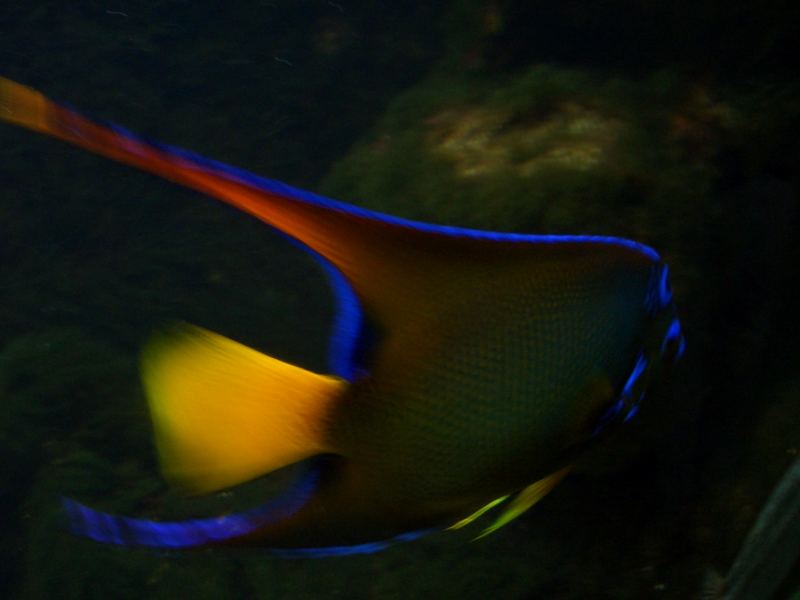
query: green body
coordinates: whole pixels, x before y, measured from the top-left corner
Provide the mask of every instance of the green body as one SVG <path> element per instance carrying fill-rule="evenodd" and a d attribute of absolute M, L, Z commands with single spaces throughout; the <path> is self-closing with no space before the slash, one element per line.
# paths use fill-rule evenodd
<path fill-rule="evenodd" d="M 396 330 L 384 331 L 371 359 L 370 372 L 350 387 L 329 418 L 329 434 L 344 458 L 335 462 L 323 488 L 305 508 L 288 520 L 258 533 L 259 544 L 303 546 L 361 542 L 384 538 L 424 527 L 446 527 L 500 496 L 511 494 L 565 466 L 590 442 L 602 416 L 620 390 L 648 336 L 663 337 L 664 317 L 649 315 L 645 303 L 655 264 L 630 249 L 600 244 L 503 244 L 474 241 L 475 253 L 452 266 L 451 277 L 438 280 L 435 292 L 440 312 L 407 314 Z"/>

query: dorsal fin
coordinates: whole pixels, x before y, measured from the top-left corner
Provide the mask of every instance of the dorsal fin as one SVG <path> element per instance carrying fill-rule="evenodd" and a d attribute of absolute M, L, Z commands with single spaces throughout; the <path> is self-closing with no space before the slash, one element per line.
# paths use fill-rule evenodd
<path fill-rule="evenodd" d="M 99 154 L 158 175 L 221 200 L 251 214 L 305 244 L 342 272 L 359 298 L 362 307 L 381 328 L 390 330 L 399 319 L 435 320 L 465 293 L 465 283 L 485 278 L 499 264 L 513 267 L 515 259 L 541 253 L 545 259 L 555 256 L 550 273 L 555 277 L 563 276 L 563 257 L 589 255 L 594 264 L 613 262 L 653 262 L 659 256 L 648 247 L 629 240 L 608 237 L 501 234 L 417 223 L 354 207 L 237 169 L 187 151 L 145 139 L 115 125 L 97 123 L 44 97 L 40 92 L 0 77 L 0 118 L 59 138 Z M 594 253 L 586 253 L 586 242 L 596 244 Z"/>

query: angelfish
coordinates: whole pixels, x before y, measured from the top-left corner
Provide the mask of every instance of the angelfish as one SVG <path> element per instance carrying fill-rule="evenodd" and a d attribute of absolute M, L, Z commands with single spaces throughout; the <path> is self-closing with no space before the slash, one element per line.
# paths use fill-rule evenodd
<path fill-rule="evenodd" d="M 355 207 L 143 138 L 116 125 L 98 122 L 51 101 L 32 89 L 0 77 L 0 118 L 166 178 L 239 208 L 295 239 L 318 260 L 328 274 L 339 307 L 332 337 L 330 373 L 317 374 L 256 351 L 216 333 L 188 325 L 156 337 L 143 351 L 142 372 L 162 473 L 170 483 L 197 494 L 222 490 L 309 458 L 309 472 L 279 498 L 247 511 L 208 519 L 162 522 L 111 515 L 65 499 L 73 530 L 96 540 L 120 544 L 181 548 L 218 544 L 263 546 L 288 556 L 320 556 L 371 551 L 439 529 L 459 528 L 491 510 L 496 516 L 481 531 L 488 534 L 527 510 L 564 478 L 574 462 L 600 435 L 632 417 L 651 380 L 684 352 L 684 340 L 671 292 L 667 267 L 654 249 L 635 241 L 612 237 L 497 233 L 415 222 Z"/>

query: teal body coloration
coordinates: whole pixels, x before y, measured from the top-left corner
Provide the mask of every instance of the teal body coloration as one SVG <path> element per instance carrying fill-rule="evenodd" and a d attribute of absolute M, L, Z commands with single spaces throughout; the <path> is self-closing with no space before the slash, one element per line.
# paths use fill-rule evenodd
<path fill-rule="evenodd" d="M 567 466 L 605 430 L 623 421 L 634 408 L 663 357 L 671 361 L 680 338 L 663 345 L 676 315 L 671 300 L 659 301 L 657 287 L 664 266 L 626 248 L 609 245 L 561 245 L 507 249 L 501 244 L 485 248 L 472 280 L 461 273 L 451 293 L 438 299 L 448 306 L 445 315 L 416 316 L 413 323 L 377 346 L 370 373 L 354 383 L 329 420 L 336 446 L 353 459 L 334 463 L 330 468 L 335 475 L 318 489 L 318 496 L 286 522 L 267 531 L 270 544 L 313 546 L 389 538 L 408 530 L 446 527 L 495 499 L 515 493 Z M 646 365 L 633 382 L 630 377 L 643 356 Z M 332 513 L 338 517 L 331 523 L 321 515 Z"/>
<path fill-rule="evenodd" d="M 619 253 L 615 247 L 598 246 L 588 258 L 577 248 L 547 248 L 544 253 L 534 248 L 514 266 L 503 265 L 502 248 L 495 266 L 488 260 L 472 282 L 461 281 L 449 299 L 441 299 L 448 309 L 428 322 L 423 317 L 379 348 L 373 372 L 354 385 L 352 402 L 343 404 L 333 432 L 342 437 L 342 443 L 383 473 L 402 472 L 398 480 L 414 481 L 408 493 L 422 496 L 463 495 L 480 488 L 482 495 L 508 491 L 510 483 L 519 488 L 551 472 L 564 459 L 564 452 L 590 436 L 604 407 L 612 405 L 613 397 L 597 397 L 593 384 L 602 379 L 620 391 L 642 345 L 649 315 L 643 302 L 652 266 L 634 256 L 631 265 L 603 265 Z M 565 249 L 572 255 L 548 265 L 544 255 L 559 255 Z"/>

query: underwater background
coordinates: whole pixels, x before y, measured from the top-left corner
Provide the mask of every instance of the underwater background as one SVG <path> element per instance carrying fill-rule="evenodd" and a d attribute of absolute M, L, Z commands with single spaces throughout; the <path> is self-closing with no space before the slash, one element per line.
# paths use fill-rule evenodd
<path fill-rule="evenodd" d="M 333 305 L 325 278 L 313 260 L 270 229 L 243 214 L 155 178 L 10 126 L 0 130 L 0 598 L 191 598 L 350 599 L 712 598 L 768 497 L 800 452 L 800 334 L 797 297 L 791 293 L 799 266 L 800 81 L 794 55 L 800 53 L 800 5 L 786 0 L 754 2 L 562 2 L 463 0 L 438 3 L 304 0 L 237 3 L 115 0 L 6 2 L 0 8 L 0 74 L 137 132 L 276 179 L 383 212 L 432 222 L 502 231 L 626 236 L 656 247 L 669 264 L 688 345 L 685 357 L 668 379 L 650 392 L 638 416 L 579 464 L 577 470 L 531 511 L 490 537 L 471 543 L 472 532 L 447 532 L 369 556 L 284 561 L 255 550 L 172 553 L 109 547 L 73 537 L 65 529 L 58 501 L 63 494 L 111 512 L 169 518 L 220 514 L 252 503 L 268 487 L 280 488 L 282 474 L 229 493 L 188 499 L 168 489 L 158 473 L 137 367 L 138 349 L 152 331 L 176 319 L 196 323 L 305 368 L 323 371 Z M 770 597 L 797 598 L 800 568 L 796 563 Z"/>

